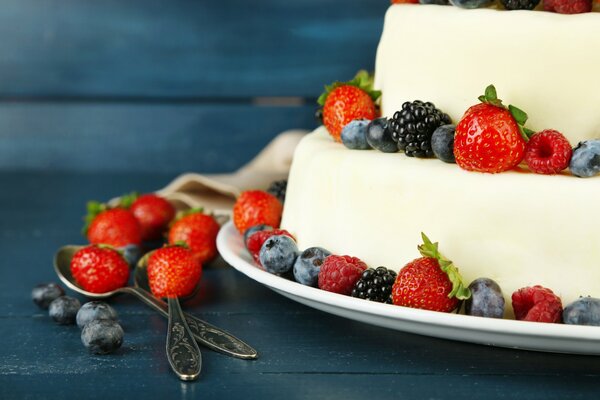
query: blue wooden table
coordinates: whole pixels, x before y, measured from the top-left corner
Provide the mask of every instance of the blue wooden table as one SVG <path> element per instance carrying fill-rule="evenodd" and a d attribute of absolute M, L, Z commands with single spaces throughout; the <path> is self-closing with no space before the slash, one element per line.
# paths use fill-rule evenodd
<path fill-rule="evenodd" d="M 0 9 L 0 208 L 0 399 L 127 398 L 290 398 L 374 399 L 527 398 L 535 399 L 598 398 L 600 391 L 600 359 L 593 357 L 538 353 L 486 347 L 417 336 L 358 323 L 313 310 L 275 294 L 218 261 L 206 267 L 200 295 L 184 306 L 192 313 L 243 338 L 261 352 L 256 361 L 235 360 L 204 349 L 203 377 L 196 383 L 180 383 L 169 369 L 164 353 L 166 321 L 132 298 L 123 296 L 112 300 L 126 333 L 123 346 L 115 355 L 90 356 L 80 343 L 78 327 L 57 326 L 30 301 L 30 289 L 38 283 L 57 280 L 52 269 L 52 255 L 62 244 L 83 242 L 79 230 L 86 200 L 109 198 L 132 190 L 153 191 L 184 171 L 217 172 L 234 170 L 252 157 L 273 136 L 286 128 L 314 128 L 313 102 L 324 82 L 351 76 L 360 67 L 371 67 L 387 1 L 209 1 L 152 0 L 85 2 L 74 0 L 4 0 Z"/>

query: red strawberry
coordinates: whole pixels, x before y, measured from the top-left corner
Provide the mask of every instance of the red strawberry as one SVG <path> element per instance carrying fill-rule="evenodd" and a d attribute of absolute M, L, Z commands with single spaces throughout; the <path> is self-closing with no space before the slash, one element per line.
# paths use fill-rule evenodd
<path fill-rule="evenodd" d="M 150 253 L 147 264 L 147 271 L 150 288 L 153 294 L 158 297 L 180 297 L 188 295 L 192 293 L 200 280 L 202 273 L 202 266 L 194 257 L 191 251 L 181 246 L 167 246 Z"/>
<path fill-rule="evenodd" d="M 133 214 L 128 210 L 120 207 L 108 209 L 106 205 L 96 202 L 88 202 L 88 214 L 86 217 L 86 225 L 83 231 L 91 244 L 106 244 L 117 248 L 132 244 L 137 245 L 141 245 L 141 232 L 139 224 Z"/>
<path fill-rule="evenodd" d="M 165 199 L 155 194 L 144 194 L 140 196 L 136 193 L 121 197 L 121 206 L 125 208 L 129 208 L 140 225 L 141 233 L 141 237 L 143 241 L 159 239 L 175 215 L 175 207 Z"/>
<path fill-rule="evenodd" d="M 418 248 L 423 257 L 413 260 L 400 270 L 392 289 L 392 300 L 395 305 L 444 312 L 449 312 L 457 308 L 460 300 L 464 300 L 470 298 L 470 291 L 463 283 L 457 268 L 438 251 L 438 243 L 433 243 L 422 233 L 424 244 L 419 246 Z"/>
<path fill-rule="evenodd" d="M 346 295 L 350 295 L 354 286 L 361 276 L 363 272 L 368 268 L 366 264 L 358 258 L 349 256 L 341 256 L 331 255 L 326 257 L 321 266 L 318 277 L 318 287 L 323 290 Z"/>
<path fill-rule="evenodd" d="M 531 287 L 527 287 L 520 289 L 513 293 L 512 298 L 512 303 L 516 319 L 520 320 L 538 322 L 557 323 L 561 322 L 563 309 L 561 299 L 549 289 L 538 285 Z"/>
<path fill-rule="evenodd" d="M 175 244 L 178 242 L 184 242 L 191 251 L 197 261 L 201 264 L 208 262 L 214 259 L 217 254 L 216 239 L 220 227 L 214 217 L 203 213 L 201 209 L 192 209 L 184 214 L 174 222 L 169 231 L 168 236 L 168 240 L 170 244 Z"/>
<path fill-rule="evenodd" d="M 560 132 L 553 130 L 545 130 L 533 135 L 527 144 L 526 151 L 524 159 L 528 166 L 533 172 L 541 174 L 555 174 L 567 168 L 569 165 L 572 154 L 572 149 L 570 143 Z"/>
<path fill-rule="evenodd" d="M 491 85 L 486 88 L 485 95 L 479 98 L 482 103 L 469 108 L 456 126 L 454 146 L 454 154 L 458 165 L 465 170 L 492 173 L 502 172 L 516 167 L 524 157 L 526 142 L 525 138 L 532 132 L 523 127 L 527 119 L 527 114 L 521 110 L 511 105 L 507 109 L 497 97 L 495 87 Z"/>
<path fill-rule="evenodd" d="M 391 0 L 391 4 L 403 4 L 407 3 L 414 4 L 418 4 L 419 2 L 419 0 Z"/>
<path fill-rule="evenodd" d="M 592 9 L 592 0 L 544 0 L 544 11 L 550 11 L 555 12 L 563 14 L 574 14 L 590 12 Z"/>
<path fill-rule="evenodd" d="M 356 119 L 364 119 L 373 120 L 379 116 L 378 108 L 375 103 L 381 95 L 381 92 L 372 90 L 373 82 L 373 78 L 365 71 L 360 71 L 353 80 L 348 82 L 335 82 L 331 85 L 325 87 L 325 92 L 319 97 L 318 102 L 323 107 L 323 111 L 322 115 L 324 124 L 335 141 L 341 142 L 341 132 L 345 125 Z"/>
<path fill-rule="evenodd" d="M 74 254 L 70 265 L 71 273 L 78 285 L 88 292 L 97 293 L 106 293 L 117 289 L 126 285 L 129 277 L 129 266 L 120 252 L 108 246 L 100 245 L 89 245 L 79 250 Z"/>
<path fill-rule="evenodd" d="M 278 228 L 280 223 L 283 207 L 280 201 L 274 196 L 266 192 L 258 190 L 244 192 L 239 196 L 233 208 L 233 220 L 236 227 L 240 233 L 244 233 L 249 228 L 256 225 L 263 224 Z"/>
<path fill-rule="evenodd" d="M 261 265 L 259 257 L 260 250 L 263 244 L 269 237 L 277 235 L 285 235 L 295 240 L 295 239 L 289 232 L 285 230 L 276 229 L 274 230 L 268 230 L 258 231 L 252 234 L 248 239 L 246 245 L 247 249 L 257 264 Z"/>

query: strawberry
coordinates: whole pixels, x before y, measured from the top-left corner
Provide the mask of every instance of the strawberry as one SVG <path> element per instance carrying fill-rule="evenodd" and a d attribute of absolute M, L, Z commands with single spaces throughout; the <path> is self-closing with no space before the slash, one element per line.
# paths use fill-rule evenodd
<path fill-rule="evenodd" d="M 379 112 L 376 103 L 382 92 L 373 90 L 373 78 L 365 71 L 359 71 L 353 80 L 346 82 L 337 82 L 325 87 L 325 91 L 319 98 L 317 103 L 323 107 L 322 115 L 324 124 L 335 141 L 341 142 L 341 131 L 347 124 L 356 119 L 362 119 L 373 120 L 379 116 Z"/>
<path fill-rule="evenodd" d="M 269 237 L 279 235 L 285 235 L 295 240 L 295 238 L 286 230 L 276 229 L 274 230 L 268 230 L 258 231 L 249 236 L 246 245 L 247 249 L 257 264 L 261 265 L 259 258 L 260 249 L 264 243 Z"/>
<path fill-rule="evenodd" d="M 90 243 L 95 244 L 104 244 L 119 248 L 128 245 L 141 245 L 141 232 L 139 224 L 135 217 L 129 210 L 119 207 L 110 209 L 104 204 L 92 201 L 87 204 L 88 213 L 85 218 L 86 222 L 83 231 Z"/>
<path fill-rule="evenodd" d="M 523 159 L 525 153 L 526 141 L 533 132 L 523 126 L 527 120 L 527 114 L 513 105 L 509 105 L 508 110 L 498 98 L 494 86 L 490 84 L 485 91 L 485 95 L 479 97 L 480 103 L 469 108 L 456 126 L 454 146 L 454 154 L 458 165 L 465 170 L 492 173 L 502 172 L 516 167 Z"/>
<path fill-rule="evenodd" d="M 283 207 L 280 201 L 274 196 L 266 192 L 258 190 L 244 192 L 239 196 L 233 208 L 233 220 L 236 227 L 240 233 L 244 233 L 250 227 L 261 224 L 265 224 L 277 229 L 280 223 Z"/>
<path fill-rule="evenodd" d="M 124 208 L 129 208 L 140 225 L 142 241 L 146 241 L 159 239 L 168 226 L 168 225 L 175 216 L 175 207 L 165 199 L 155 194 L 147 194 L 139 195 L 136 193 L 132 193 L 121 198 L 121 206 Z"/>
<path fill-rule="evenodd" d="M 438 251 L 438 243 L 433 243 L 422 233 L 423 244 L 417 247 L 423 257 L 413 260 L 401 269 L 392 288 L 392 300 L 395 305 L 444 312 L 449 312 L 457 308 L 460 300 L 464 300 L 470 298 L 470 290 L 463 283 L 457 268 Z"/>
<path fill-rule="evenodd" d="M 200 280 L 202 273 L 202 266 L 194 257 L 193 253 L 188 249 L 182 246 L 176 245 L 170 245 L 153 251 L 148 257 L 147 266 L 147 271 L 150 288 L 153 294 L 158 297 L 180 297 L 188 295 L 192 293 Z"/>
<path fill-rule="evenodd" d="M 408 3 L 409 4 L 418 4 L 419 2 L 419 0 L 391 0 L 391 4 L 404 4 Z"/>
<path fill-rule="evenodd" d="M 109 246 L 103 245 L 89 245 L 77 251 L 73 256 L 70 265 L 70 269 L 73 277 L 79 286 L 88 292 L 97 293 L 106 293 L 117 289 L 126 285 L 129 277 L 129 266 L 120 252 Z"/>
<path fill-rule="evenodd" d="M 180 216 L 172 225 L 169 230 L 168 237 L 169 244 L 175 244 L 179 242 L 185 243 L 192 253 L 197 262 L 202 264 L 213 260 L 217 254 L 216 239 L 220 227 L 214 217 L 203 213 L 201 209 L 191 209 Z"/>

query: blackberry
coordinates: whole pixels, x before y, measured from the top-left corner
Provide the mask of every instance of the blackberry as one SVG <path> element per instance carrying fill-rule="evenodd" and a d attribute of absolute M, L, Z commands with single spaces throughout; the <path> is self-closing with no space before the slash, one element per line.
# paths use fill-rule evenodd
<path fill-rule="evenodd" d="M 503 6 L 508 10 L 533 10 L 540 2 L 540 0 L 500 0 Z"/>
<path fill-rule="evenodd" d="M 351 293 L 351 296 L 359 298 L 383 303 L 392 304 L 391 294 L 393 285 L 397 276 L 396 272 L 381 266 L 376 269 L 369 268 L 362 273 L 361 277 L 356 283 Z"/>
<path fill-rule="evenodd" d="M 267 191 L 269 193 L 278 198 L 282 204 L 285 202 L 286 193 L 287 185 L 288 180 L 280 180 L 272 182 Z"/>
<path fill-rule="evenodd" d="M 433 133 L 439 126 L 452 123 L 450 117 L 435 107 L 434 103 L 417 100 L 412 102 L 405 102 L 402 106 L 402 110 L 396 112 L 393 117 L 389 121 L 389 129 L 391 130 L 393 139 L 397 144 L 399 149 L 405 152 L 406 156 L 424 158 L 433 156 L 433 152 L 431 146 L 431 138 Z"/>

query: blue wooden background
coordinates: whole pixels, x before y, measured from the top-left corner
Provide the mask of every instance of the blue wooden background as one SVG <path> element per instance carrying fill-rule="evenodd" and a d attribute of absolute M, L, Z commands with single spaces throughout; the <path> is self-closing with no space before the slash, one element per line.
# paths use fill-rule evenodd
<path fill-rule="evenodd" d="M 292 1 L 270 0 L 251 1 L 243 0 L 204 1 L 182 0 L 112 0 L 92 1 L 70 0 L 3 0 L 0 9 L 0 169 L 79 171 L 130 171 L 176 173 L 191 170 L 206 172 L 231 171 L 246 162 L 276 134 L 290 128 L 314 129 L 314 101 L 326 82 L 349 78 L 360 68 L 373 68 L 376 46 L 388 0 L 300 0 Z"/>

